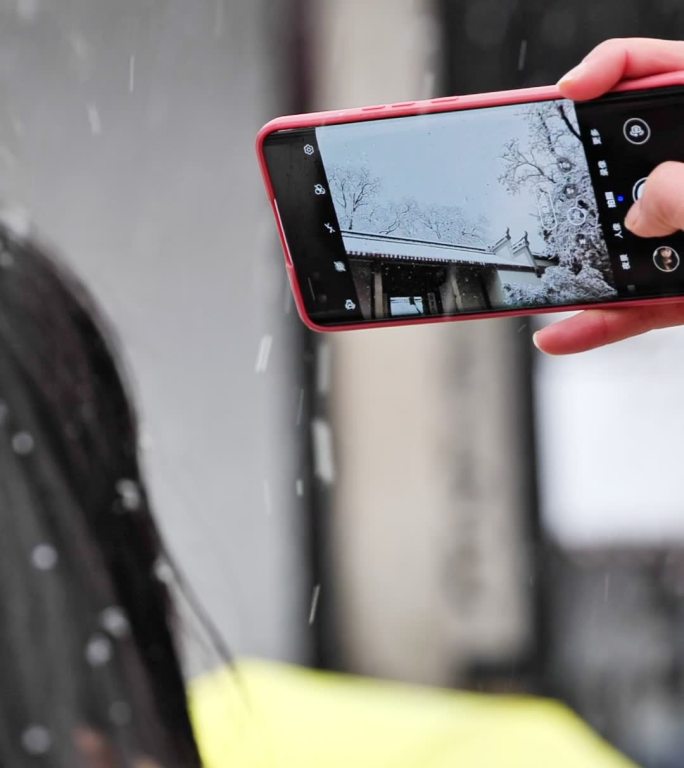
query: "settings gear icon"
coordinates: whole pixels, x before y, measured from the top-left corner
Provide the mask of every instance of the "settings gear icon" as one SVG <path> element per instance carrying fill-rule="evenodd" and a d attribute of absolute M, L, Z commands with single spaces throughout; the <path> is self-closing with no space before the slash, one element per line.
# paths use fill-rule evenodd
<path fill-rule="evenodd" d="M 310 144 L 308 144 L 304 146 L 304 153 L 308 156 L 312 156 L 315 152 L 315 148 Z"/>

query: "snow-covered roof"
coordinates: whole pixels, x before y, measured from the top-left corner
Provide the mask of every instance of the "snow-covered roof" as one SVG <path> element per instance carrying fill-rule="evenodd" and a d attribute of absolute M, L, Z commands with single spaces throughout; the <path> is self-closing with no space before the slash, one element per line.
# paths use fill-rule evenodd
<path fill-rule="evenodd" d="M 346 231 L 342 233 L 346 251 L 351 256 L 372 256 L 401 261 L 420 261 L 459 264 L 477 264 L 495 267 L 531 271 L 535 270 L 534 266 L 506 257 L 506 252 L 495 253 L 489 248 L 435 242 Z"/>

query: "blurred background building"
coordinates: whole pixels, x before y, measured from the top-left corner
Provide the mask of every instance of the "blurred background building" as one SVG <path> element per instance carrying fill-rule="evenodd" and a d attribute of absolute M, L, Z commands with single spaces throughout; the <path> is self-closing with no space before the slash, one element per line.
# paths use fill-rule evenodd
<path fill-rule="evenodd" d="M 319 336 L 306 332 L 294 315 L 273 225 L 257 171 L 252 142 L 261 123 L 282 112 L 405 100 L 552 83 L 603 38 L 634 35 L 676 38 L 684 34 L 684 8 L 671 0 L 541 2 L 532 0 L 204 0 L 191 4 L 174 0 L 0 0 L 0 195 L 18 221 L 28 210 L 40 233 L 77 267 L 118 327 L 145 424 L 145 459 L 159 516 L 173 551 L 234 652 L 422 683 L 490 691 L 524 690 L 565 699 L 604 735 L 648 768 L 684 766 L 684 508 L 678 457 L 684 414 L 676 399 L 684 381 L 683 333 L 671 330 L 565 361 L 541 359 L 531 353 L 531 323 L 521 319 Z"/>

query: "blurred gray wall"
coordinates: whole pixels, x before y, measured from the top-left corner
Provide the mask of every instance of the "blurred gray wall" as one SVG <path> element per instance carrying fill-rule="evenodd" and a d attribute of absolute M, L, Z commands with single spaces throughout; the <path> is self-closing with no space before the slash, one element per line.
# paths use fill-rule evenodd
<path fill-rule="evenodd" d="M 301 601 L 303 536 L 293 478 L 299 389 L 292 380 L 292 330 L 284 276 L 253 152 L 254 135 L 262 123 L 286 108 L 287 72 L 284 62 L 285 3 L 280 0 L 115 0 L 2 0 L 0 7 L 0 194 L 6 203 L 28 209 L 40 233 L 62 253 L 94 291 L 118 330 L 144 419 L 145 455 L 157 511 L 172 547 L 230 645 L 238 652 L 297 659 L 306 655 L 308 606 Z"/>

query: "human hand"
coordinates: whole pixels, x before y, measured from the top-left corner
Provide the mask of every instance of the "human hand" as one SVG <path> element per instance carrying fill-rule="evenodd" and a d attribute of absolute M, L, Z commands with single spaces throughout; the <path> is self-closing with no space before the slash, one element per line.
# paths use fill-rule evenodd
<path fill-rule="evenodd" d="M 609 39 L 596 47 L 582 62 L 559 81 L 558 85 L 564 97 L 575 100 L 583 100 L 599 97 L 622 80 L 684 70 L 684 42 L 641 38 Z M 684 324 L 684 301 L 653 306 L 607 309 L 588 309 L 535 333 L 534 342 L 541 351 L 551 354 L 569 354 L 588 350 L 652 330 Z M 641 199 L 631 207 L 624 224 L 635 234 L 642 237 L 665 236 L 684 228 L 684 163 L 666 162 L 655 169 L 647 180 Z"/>
<path fill-rule="evenodd" d="M 78 751 L 84 762 L 84 768 L 119 768 L 120 763 L 115 754 L 114 748 L 104 735 L 92 729 L 85 727 L 80 727 L 74 733 L 74 741 Z M 133 768 L 161 768 L 158 764 L 147 758 L 143 757 L 135 760 Z"/>

